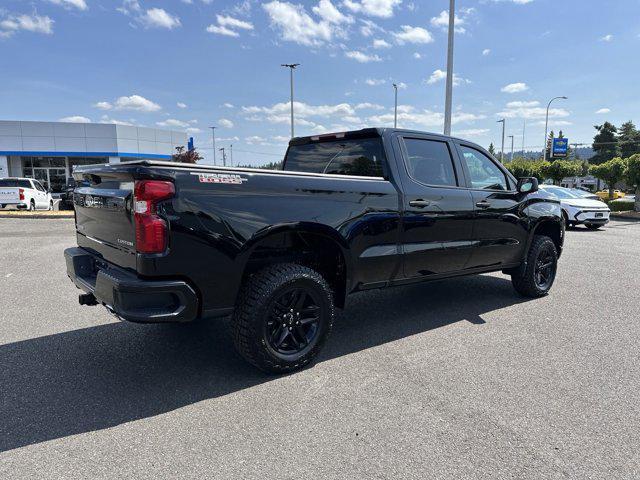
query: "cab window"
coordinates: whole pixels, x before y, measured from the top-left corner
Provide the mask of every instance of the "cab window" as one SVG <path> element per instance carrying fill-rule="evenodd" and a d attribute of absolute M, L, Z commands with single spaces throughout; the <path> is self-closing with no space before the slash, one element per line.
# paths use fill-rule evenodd
<path fill-rule="evenodd" d="M 450 151 L 447 142 L 413 138 L 404 138 L 407 158 L 407 169 L 410 176 L 419 182 L 427 185 L 442 186 L 457 186 L 456 176 Z"/>
<path fill-rule="evenodd" d="M 463 161 L 468 168 L 472 188 L 476 189 L 493 190 L 509 190 L 508 182 L 504 173 L 489 157 L 477 150 L 466 146 L 460 146 Z"/>

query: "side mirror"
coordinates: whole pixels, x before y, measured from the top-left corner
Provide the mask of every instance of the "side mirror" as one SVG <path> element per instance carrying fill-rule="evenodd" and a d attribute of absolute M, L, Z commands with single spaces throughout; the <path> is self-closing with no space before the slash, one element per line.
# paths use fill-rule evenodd
<path fill-rule="evenodd" d="M 526 177 L 518 179 L 517 190 L 520 193 L 531 193 L 535 192 L 539 190 L 539 186 L 538 179 L 534 177 Z"/>

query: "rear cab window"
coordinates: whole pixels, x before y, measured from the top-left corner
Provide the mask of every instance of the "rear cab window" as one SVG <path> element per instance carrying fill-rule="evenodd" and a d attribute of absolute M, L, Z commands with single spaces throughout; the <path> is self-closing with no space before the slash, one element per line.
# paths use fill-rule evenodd
<path fill-rule="evenodd" d="M 28 180 L 14 179 L 0 179 L 0 187 L 14 187 L 25 188 L 32 189 L 31 185 Z"/>
<path fill-rule="evenodd" d="M 410 177 L 420 183 L 431 186 L 450 187 L 454 187 L 458 186 L 458 181 L 451 153 L 448 145 L 446 141 L 404 137 L 403 139 L 405 150 L 405 163 L 407 171 Z"/>
<path fill-rule="evenodd" d="M 383 177 L 386 161 L 381 137 L 375 138 L 364 138 L 325 140 L 290 146 L 287 153 L 283 170 L 288 171 L 354 176 Z"/>

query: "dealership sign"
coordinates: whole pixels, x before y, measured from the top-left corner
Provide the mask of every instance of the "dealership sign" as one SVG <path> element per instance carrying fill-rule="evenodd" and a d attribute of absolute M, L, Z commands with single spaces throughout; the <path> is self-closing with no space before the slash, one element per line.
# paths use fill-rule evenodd
<path fill-rule="evenodd" d="M 553 138 L 552 151 L 552 157 L 567 157 L 568 151 L 568 138 Z"/>

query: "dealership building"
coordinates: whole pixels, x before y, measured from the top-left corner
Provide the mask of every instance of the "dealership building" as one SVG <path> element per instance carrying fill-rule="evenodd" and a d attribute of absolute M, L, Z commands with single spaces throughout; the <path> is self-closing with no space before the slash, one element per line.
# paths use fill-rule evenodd
<path fill-rule="evenodd" d="M 51 189 L 54 195 L 62 192 L 75 167 L 79 165 L 102 163 L 111 163 L 139 159 L 171 160 L 171 156 L 179 146 L 187 147 L 187 134 L 183 132 L 131 126 L 110 124 L 22 121 L 0 121 L 0 177 L 28 177 L 37 179 L 47 188 Z"/>

